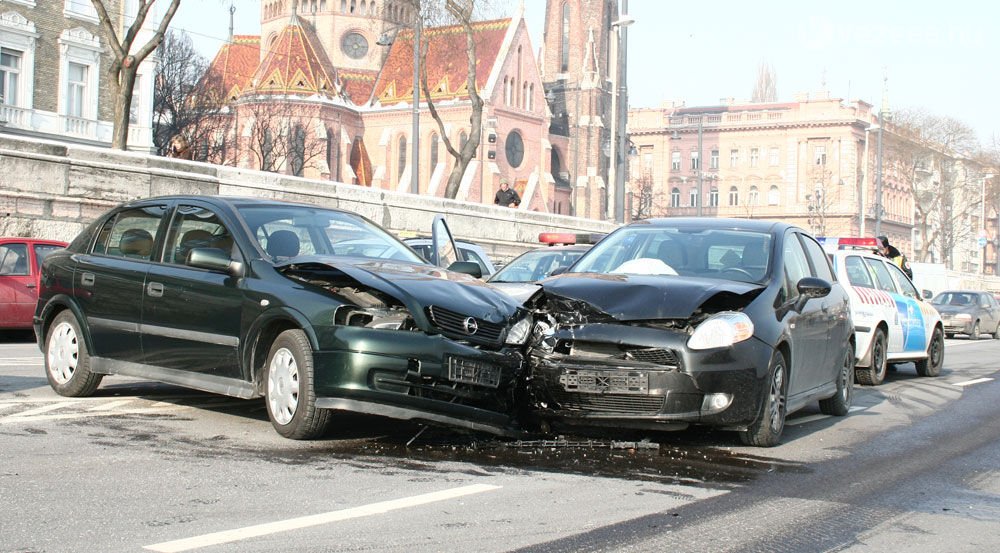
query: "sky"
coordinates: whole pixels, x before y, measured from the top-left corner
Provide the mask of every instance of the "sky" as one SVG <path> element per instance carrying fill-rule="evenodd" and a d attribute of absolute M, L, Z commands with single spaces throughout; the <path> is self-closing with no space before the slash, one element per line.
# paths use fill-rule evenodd
<path fill-rule="evenodd" d="M 722 98 L 749 99 L 761 63 L 771 65 L 777 80 L 778 101 L 791 101 L 795 93 L 827 90 L 834 97 L 881 105 L 885 84 L 889 110 L 918 109 L 958 119 L 976 130 L 984 146 L 1000 140 L 1000 36 L 996 30 L 1000 15 L 1000 3 L 965 0 L 929 3 L 924 0 L 841 0 L 834 3 L 797 0 L 732 1 L 629 0 L 629 12 L 636 22 L 628 28 L 628 91 L 630 107 L 657 107 L 668 101 L 683 102 L 688 106 L 717 105 Z M 259 0 L 182 0 L 171 27 L 188 32 L 200 52 L 210 59 L 228 36 L 230 4 L 236 5 L 235 34 L 259 34 Z M 542 40 L 545 0 L 524 0 L 526 20 L 536 51 Z M 519 2 L 507 0 L 513 9 Z"/>

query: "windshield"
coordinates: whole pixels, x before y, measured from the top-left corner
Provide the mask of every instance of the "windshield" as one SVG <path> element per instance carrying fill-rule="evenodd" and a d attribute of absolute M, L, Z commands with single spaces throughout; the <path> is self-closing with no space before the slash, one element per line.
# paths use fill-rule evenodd
<path fill-rule="evenodd" d="M 761 282 L 768 273 L 772 239 L 769 234 L 731 229 L 695 229 L 643 226 L 621 228 L 601 241 L 582 257 L 572 268 L 573 272 L 692 276 L 749 282 Z"/>
<path fill-rule="evenodd" d="M 580 250 L 559 250 L 540 249 L 527 252 L 516 258 L 496 273 L 489 281 L 494 282 L 532 282 L 540 280 L 548 276 L 556 269 L 572 265 L 584 252 Z"/>
<path fill-rule="evenodd" d="M 933 305 L 947 305 L 963 307 L 972 305 L 975 303 L 976 299 L 975 295 L 970 293 L 952 292 L 944 292 L 937 295 L 931 302 Z"/>
<path fill-rule="evenodd" d="M 399 260 L 423 264 L 427 263 L 392 235 L 374 223 L 356 214 L 307 206 L 281 205 L 265 206 L 246 206 L 238 209 L 261 248 L 276 262 L 303 255 L 330 255 Z"/>

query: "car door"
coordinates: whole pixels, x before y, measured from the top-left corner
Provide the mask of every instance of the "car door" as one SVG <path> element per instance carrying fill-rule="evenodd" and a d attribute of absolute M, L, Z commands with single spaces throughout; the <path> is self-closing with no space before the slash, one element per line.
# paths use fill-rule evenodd
<path fill-rule="evenodd" d="M 822 312 L 823 299 L 801 298 L 796 285 L 803 278 L 813 276 L 804 248 L 798 238 L 798 233 L 790 230 L 786 234 L 783 241 L 783 267 L 785 282 L 784 287 L 787 300 L 792 306 L 786 315 L 791 342 L 791 366 L 788 385 L 788 397 L 791 398 L 811 389 L 819 379 L 825 359 L 827 339 L 823 322 L 825 316 Z"/>
<path fill-rule="evenodd" d="M 196 202 L 179 203 L 171 219 L 161 262 L 150 265 L 144 292 L 142 318 L 142 346 L 148 363 L 159 367 L 221 377 L 242 378 L 239 360 L 239 349 L 243 315 L 244 295 L 240 279 L 229 274 L 193 267 L 186 264 L 188 253 L 195 248 L 217 248 L 242 261 L 241 254 L 233 239 L 231 229 L 237 225 L 225 222 L 216 210 Z"/>
<path fill-rule="evenodd" d="M 893 295 L 899 320 L 902 339 L 901 351 L 908 354 L 919 353 L 926 351 L 931 330 L 921 308 L 922 301 L 919 292 L 906 275 L 898 266 L 892 263 L 887 263 L 888 270 L 894 279 L 899 290 L 899 294 Z"/>
<path fill-rule="evenodd" d="M 74 256 L 75 261 L 73 295 L 85 316 L 92 342 L 94 356 L 138 363 L 143 361 L 140 339 L 140 324 L 146 274 L 153 260 L 156 245 L 160 242 L 161 224 L 168 207 L 167 202 L 157 202 L 122 209 L 116 212 L 105 221 L 94 242 L 86 253 Z"/>
<path fill-rule="evenodd" d="M 26 241 L 22 241 L 0 244 L 0 328 L 25 328 L 30 327 L 37 296 L 37 280 L 32 273 L 32 264 L 29 257 L 29 249 Z"/>
<path fill-rule="evenodd" d="M 826 339 L 822 340 L 825 348 L 824 362 L 822 366 L 825 370 L 818 375 L 814 386 L 825 385 L 838 375 L 841 367 L 843 346 L 852 332 L 849 301 L 846 292 L 839 286 L 828 257 L 816 240 L 806 234 L 799 234 L 810 262 L 813 276 L 827 281 L 831 286 L 831 293 L 824 297 L 815 299 L 821 304 L 818 324 L 822 326 Z"/>
<path fill-rule="evenodd" d="M 886 322 L 888 326 L 887 341 L 887 356 L 892 356 L 903 351 L 905 347 L 904 326 L 907 322 L 906 315 L 907 309 L 900 305 L 900 295 L 889 270 L 895 265 L 880 258 L 871 258 L 864 258 L 866 265 L 872 270 L 877 291 L 884 293 L 884 297 L 896 307 L 892 317 L 887 317 Z"/>

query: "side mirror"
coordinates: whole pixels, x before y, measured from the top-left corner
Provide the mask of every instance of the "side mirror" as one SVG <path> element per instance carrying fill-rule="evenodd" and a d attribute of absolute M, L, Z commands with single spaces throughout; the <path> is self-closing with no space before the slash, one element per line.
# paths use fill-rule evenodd
<path fill-rule="evenodd" d="M 432 225 L 432 235 L 430 257 L 429 261 L 435 266 L 446 268 L 459 261 L 457 248 L 452 235 L 444 218 L 442 215 L 435 215 Z"/>
<path fill-rule="evenodd" d="M 482 278 L 482 270 L 479 264 L 475 262 L 465 261 L 456 261 L 446 268 L 450 271 L 471 275 L 476 278 Z"/>
<path fill-rule="evenodd" d="M 243 264 L 230 258 L 229 254 L 221 249 L 215 248 L 193 248 L 188 254 L 186 265 L 193 267 L 205 269 L 213 271 L 226 273 L 236 277 L 242 276 L 243 272 Z"/>
<path fill-rule="evenodd" d="M 569 267 L 567 266 L 563 266 L 557 268 L 550 272 L 548 276 L 554 276 L 565 273 L 568 271 Z"/>
<path fill-rule="evenodd" d="M 831 284 L 823 279 L 815 277 L 806 277 L 799 280 L 796 286 L 799 294 L 806 298 L 821 298 L 827 296 L 831 290 Z"/>
<path fill-rule="evenodd" d="M 922 290 L 921 294 L 924 299 L 929 300 L 933 298 L 933 293 L 929 290 L 923 289 L 925 290 Z"/>

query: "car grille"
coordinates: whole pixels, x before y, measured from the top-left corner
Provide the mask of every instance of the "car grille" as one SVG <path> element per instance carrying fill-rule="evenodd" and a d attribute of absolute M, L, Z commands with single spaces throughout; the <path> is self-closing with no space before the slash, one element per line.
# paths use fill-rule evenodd
<path fill-rule="evenodd" d="M 646 348 L 644 349 L 635 349 L 625 352 L 621 358 L 662 365 L 671 368 L 680 368 L 680 363 L 678 358 L 673 350 L 658 348 Z"/>
<path fill-rule="evenodd" d="M 646 396 L 623 394 L 583 394 L 553 390 L 552 397 L 564 410 L 575 410 L 633 415 L 652 415 L 657 414 L 663 409 L 665 398 L 661 396 Z"/>
<path fill-rule="evenodd" d="M 465 315 L 436 306 L 427 307 L 427 313 L 431 321 L 444 332 L 466 337 L 470 341 L 493 343 L 499 343 L 504 329 L 503 325 L 493 323 L 477 318 Z M 476 329 L 471 334 L 467 329 L 466 323 L 471 319 L 475 323 Z"/>

